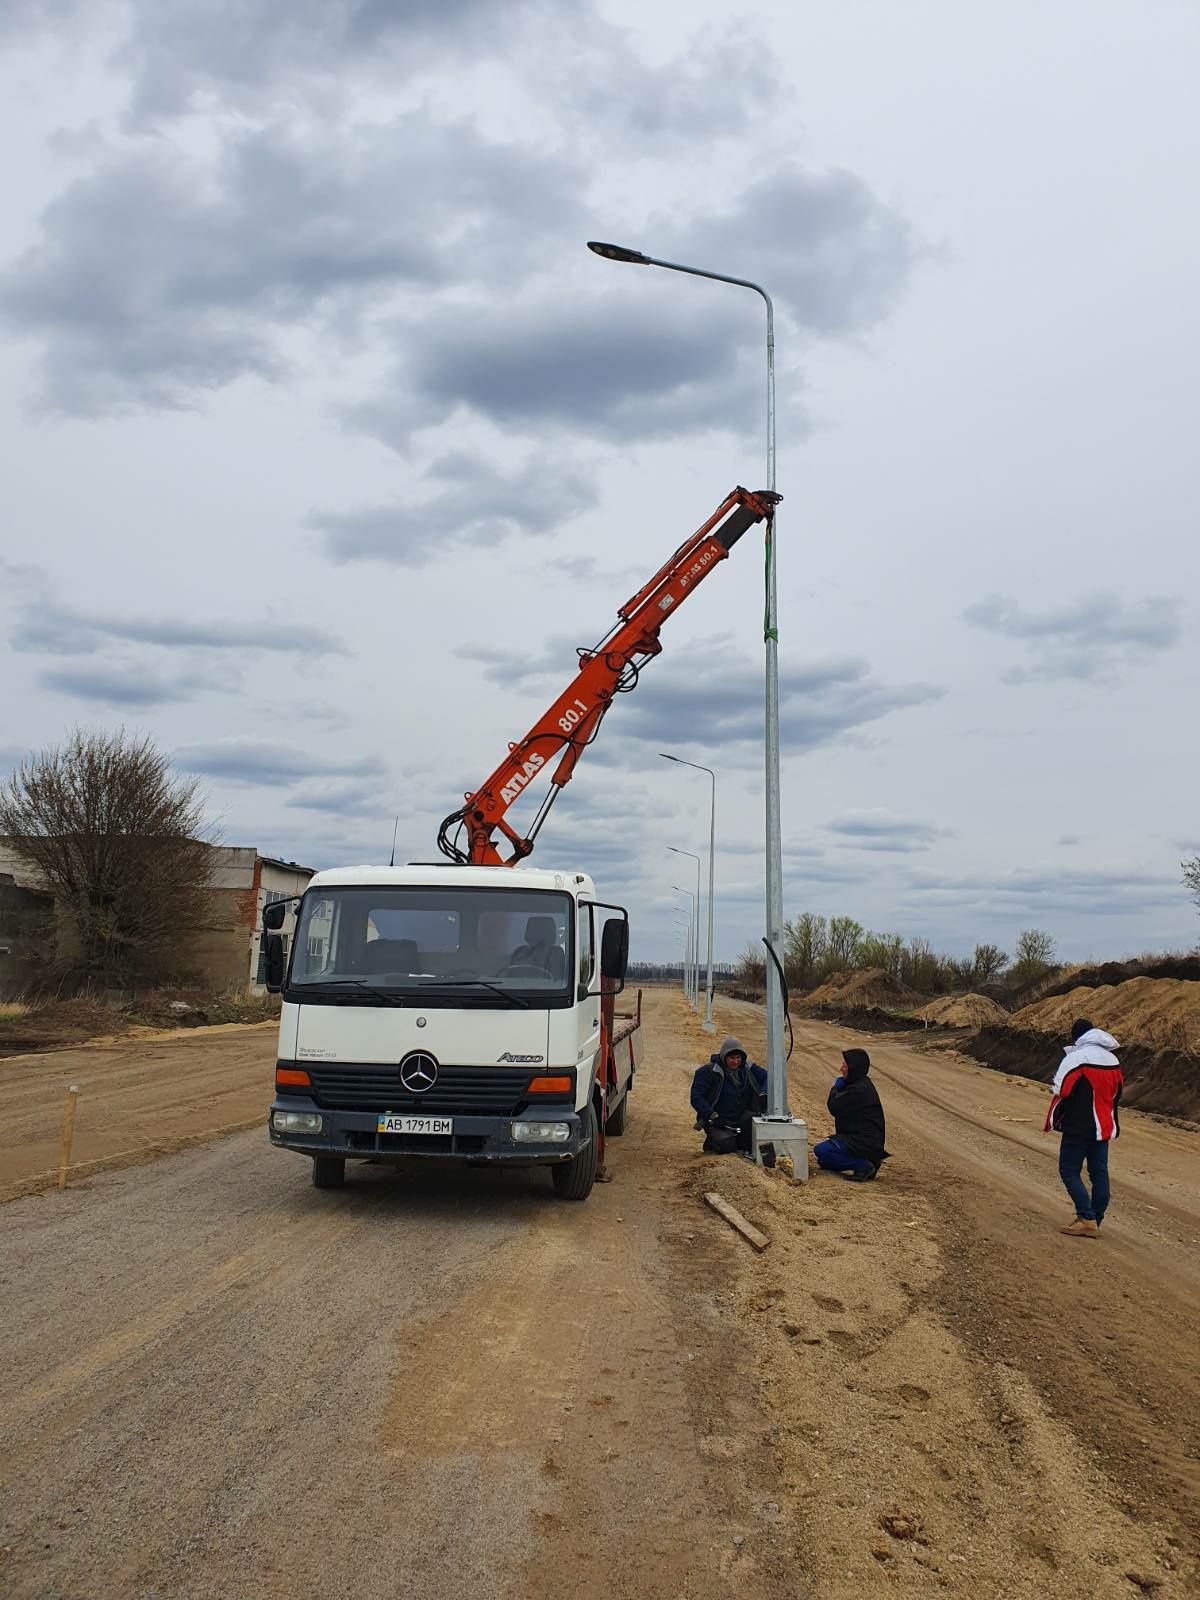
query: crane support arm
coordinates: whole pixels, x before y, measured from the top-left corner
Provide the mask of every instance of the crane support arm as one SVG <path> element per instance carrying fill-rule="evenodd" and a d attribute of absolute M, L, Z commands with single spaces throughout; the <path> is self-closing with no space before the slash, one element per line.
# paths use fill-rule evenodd
<path fill-rule="evenodd" d="M 555 798 L 572 776 L 580 756 L 594 738 L 616 695 L 634 688 L 641 667 L 662 649 L 658 634 L 666 617 L 678 608 L 752 526 L 771 517 L 780 497 L 769 491 L 750 492 L 740 486 L 734 489 L 705 523 L 682 544 L 645 585 L 620 608 L 616 625 L 592 650 L 580 650 L 577 675 L 522 739 L 511 745 L 505 758 L 458 812 L 446 818 L 439 833 L 439 848 L 453 860 L 488 865 L 513 865 L 531 853 L 536 835 Z M 550 777 L 550 789 L 527 834 L 523 837 L 507 822 L 507 813 L 525 789 L 543 775 L 555 757 L 559 758 Z M 495 834 L 507 840 L 512 853 L 504 855 Z M 466 848 L 459 842 L 465 829 Z"/>

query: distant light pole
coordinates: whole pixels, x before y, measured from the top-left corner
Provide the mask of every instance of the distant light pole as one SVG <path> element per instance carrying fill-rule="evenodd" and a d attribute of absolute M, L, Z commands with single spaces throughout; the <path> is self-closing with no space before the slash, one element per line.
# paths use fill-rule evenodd
<path fill-rule="evenodd" d="M 688 991 L 689 1002 L 693 1009 L 697 1009 L 698 997 L 695 984 L 696 968 L 696 958 L 695 931 L 698 926 L 696 903 L 696 894 L 691 890 L 678 886 L 672 885 L 675 892 L 685 894 L 692 900 L 691 923 L 691 937 L 690 942 L 692 953 L 692 976 L 689 980 Z"/>
<path fill-rule="evenodd" d="M 775 1120 L 789 1119 L 784 1032 L 784 1009 L 782 979 L 776 964 L 782 944 L 783 928 L 782 854 L 780 812 L 780 753 L 778 658 L 778 612 L 774 517 L 766 522 L 766 584 L 764 630 L 765 652 L 765 890 L 768 954 L 766 965 L 767 1009 L 768 1118 Z M 767 291 L 756 282 L 652 257 L 631 248 L 599 241 L 588 241 L 588 249 L 610 261 L 652 266 L 750 289 L 762 297 L 766 310 L 767 428 L 767 489 L 774 494 L 776 481 L 776 442 L 773 303 Z"/>
<path fill-rule="evenodd" d="M 706 1006 L 703 1027 L 706 1031 L 715 1032 L 713 1011 L 714 870 L 715 848 L 715 772 L 707 767 L 661 751 L 661 758 L 707 773 L 711 781 L 708 905 Z"/>
<path fill-rule="evenodd" d="M 688 994 L 688 974 L 689 952 L 692 929 L 692 922 L 690 916 L 685 920 L 676 920 L 675 925 L 676 932 L 682 936 L 682 977 L 681 988 L 686 998 Z"/>
<path fill-rule="evenodd" d="M 695 1002 L 698 1007 L 699 995 L 699 942 L 701 895 L 701 857 L 697 854 L 674 847 L 667 847 L 674 853 L 683 855 L 695 861 L 696 865 L 696 887 L 694 897 L 695 935 L 693 947 L 695 963 Z"/>

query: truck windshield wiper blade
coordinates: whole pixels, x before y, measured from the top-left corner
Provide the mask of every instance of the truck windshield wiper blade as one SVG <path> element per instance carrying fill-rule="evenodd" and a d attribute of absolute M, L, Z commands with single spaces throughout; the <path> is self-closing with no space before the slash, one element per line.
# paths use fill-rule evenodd
<path fill-rule="evenodd" d="M 343 977 L 293 984 L 288 987 L 301 991 L 308 990 L 316 992 L 335 987 L 351 986 L 371 996 L 379 1005 L 404 1007 L 405 1000 L 397 994 L 371 985 L 360 979 Z"/>
<path fill-rule="evenodd" d="M 468 979 L 432 980 L 422 985 L 423 988 L 432 988 L 483 987 L 518 1006 L 529 1009 L 530 1002 L 499 985 L 480 978 L 470 978 Z"/>

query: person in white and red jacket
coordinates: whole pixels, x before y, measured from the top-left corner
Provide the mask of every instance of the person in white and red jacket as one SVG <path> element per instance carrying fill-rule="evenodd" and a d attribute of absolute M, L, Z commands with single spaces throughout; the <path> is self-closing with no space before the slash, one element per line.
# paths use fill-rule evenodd
<path fill-rule="evenodd" d="M 1119 1106 L 1124 1077 L 1114 1051 L 1119 1046 L 1113 1036 L 1082 1018 L 1072 1024 L 1070 1045 L 1064 1046 L 1065 1054 L 1052 1082 L 1052 1097 L 1044 1129 L 1061 1133 L 1059 1174 L 1076 1208 L 1076 1219 L 1060 1231 L 1069 1237 L 1096 1238 L 1111 1198 L 1108 1171 L 1109 1142 L 1119 1136 Z M 1091 1186 L 1090 1193 L 1081 1176 L 1085 1161 Z"/>

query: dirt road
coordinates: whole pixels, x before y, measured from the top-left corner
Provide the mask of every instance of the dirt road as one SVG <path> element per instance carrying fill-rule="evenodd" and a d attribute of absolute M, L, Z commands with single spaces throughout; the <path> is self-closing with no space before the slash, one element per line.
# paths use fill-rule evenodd
<path fill-rule="evenodd" d="M 59 1158 L 64 1098 L 69 1085 L 80 1087 L 71 1165 L 85 1173 L 132 1164 L 212 1135 L 261 1122 L 272 1095 L 277 1022 L 248 1025 L 222 1025 L 175 1033 L 145 1030 L 140 1035 L 0 1060 L 0 1200 L 46 1187 L 55 1177 Z"/>
<path fill-rule="evenodd" d="M 301 1160 L 270 1149 L 259 1129 L 0 1208 L 0 1453 L 0 1591 L 14 1600 L 449 1597 L 717 1600 L 949 1593 L 1000 1599 L 1196 1595 L 1197 1377 L 1193 1337 L 1200 1210 L 1194 1136 L 1134 1118 L 1118 1152 L 1114 1217 L 1100 1243 L 1062 1241 L 1052 1227 L 1065 1211 L 1048 1153 L 1031 1132 L 1045 1096 L 977 1068 L 872 1038 L 896 1156 L 879 1184 L 784 1183 L 735 1158 L 699 1158 L 685 1100 L 691 1068 L 711 1046 L 673 992 L 648 994 L 649 1046 L 626 1137 L 610 1147 L 615 1178 L 581 1207 L 553 1201 L 544 1175 L 356 1168 L 345 1191 L 314 1192 Z M 849 1034 L 801 1024 L 794 1061 L 794 1096 L 819 1133 L 828 1062 Z M 760 1258 L 698 1202 L 717 1186 L 772 1238 Z M 730 1005 L 718 1017 L 760 1048 L 757 1015 Z M 239 1070 L 269 1073 L 273 1041 L 262 1035 Z"/>

